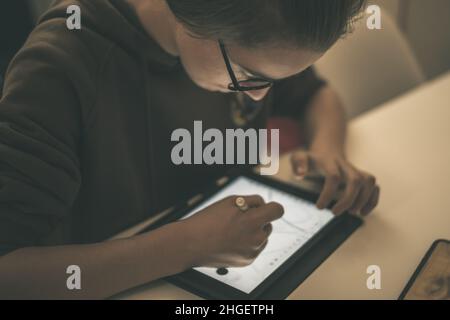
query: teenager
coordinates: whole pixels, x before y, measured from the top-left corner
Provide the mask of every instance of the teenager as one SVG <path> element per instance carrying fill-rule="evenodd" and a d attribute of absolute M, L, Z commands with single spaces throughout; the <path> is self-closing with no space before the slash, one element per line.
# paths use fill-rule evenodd
<path fill-rule="evenodd" d="M 173 205 L 177 200 L 202 190 L 205 184 L 226 173 L 230 166 L 174 165 L 171 160 L 171 133 L 178 128 L 192 129 L 195 120 L 202 120 L 204 128 L 265 128 L 269 118 L 289 118 L 304 128 L 307 150 L 292 154 L 293 171 L 300 177 L 320 173 L 326 178 L 317 206 L 324 209 L 337 197 L 334 213 L 339 214 L 347 210 L 355 214 L 367 214 L 376 206 L 380 192 L 373 176 L 353 166 L 344 156 L 345 116 L 337 95 L 328 85 L 317 77 L 311 67 L 337 40 L 347 33 L 352 20 L 364 5 L 364 0 L 166 0 L 59 0 L 43 17 L 9 67 L 0 104 L 0 254 L 0 296 L 12 298 L 104 298 L 134 286 L 180 272 L 193 266 L 242 266 L 250 264 L 264 248 L 271 231 L 270 222 L 282 216 L 283 209 L 278 203 L 266 203 L 257 195 L 244 197 L 250 209 L 243 215 L 232 197 L 221 200 L 189 219 L 167 225 L 155 231 L 122 240 L 102 242 L 108 237 Z M 82 290 L 69 291 L 66 287 L 66 267 L 74 264 L 80 266 L 82 273 Z M 74 4 L 81 8 L 81 30 L 69 30 L 66 25 L 67 7 Z M 337 195 L 339 185 L 345 185 L 343 195 Z"/>

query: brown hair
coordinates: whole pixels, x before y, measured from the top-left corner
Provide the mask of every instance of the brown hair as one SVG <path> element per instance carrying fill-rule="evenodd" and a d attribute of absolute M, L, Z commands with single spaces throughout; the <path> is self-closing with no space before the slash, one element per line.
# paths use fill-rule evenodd
<path fill-rule="evenodd" d="M 272 43 L 276 45 L 283 43 L 319 51 L 325 51 L 339 39 L 350 31 L 353 22 L 365 5 L 365 0 L 166 0 L 168 5 L 178 20 L 184 24 L 193 35 L 200 37 L 215 39 L 221 39 L 225 41 L 249 47 L 256 47 L 262 44 Z"/>

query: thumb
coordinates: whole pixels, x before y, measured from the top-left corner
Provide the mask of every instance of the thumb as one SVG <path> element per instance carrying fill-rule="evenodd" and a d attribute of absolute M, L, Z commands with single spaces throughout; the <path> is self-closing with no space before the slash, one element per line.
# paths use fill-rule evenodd
<path fill-rule="evenodd" d="M 297 152 L 293 154 L 292 153 L 291 160 L 292 167 L 295 177 L 298 179 L 303 179 L 308 174 L 309 170 L 309 156 L 307 152 Z"/>

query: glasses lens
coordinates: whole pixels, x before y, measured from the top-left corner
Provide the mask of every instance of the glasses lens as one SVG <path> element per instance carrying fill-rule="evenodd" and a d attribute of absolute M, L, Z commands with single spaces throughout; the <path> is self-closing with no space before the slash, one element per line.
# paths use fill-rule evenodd
<path fill-rule="evenodd" d="M 259 90 L 267 88 L 272 86 L 272 83 L 268 81 L 264 80 L 260 80 L 256 79 L 257 80 L 247 80 L 239 81 L 239 90 L 235 88 L 236 87 L 232 84 L 229 85 L 229 89 L 233 91 L 244 91 Z"/>

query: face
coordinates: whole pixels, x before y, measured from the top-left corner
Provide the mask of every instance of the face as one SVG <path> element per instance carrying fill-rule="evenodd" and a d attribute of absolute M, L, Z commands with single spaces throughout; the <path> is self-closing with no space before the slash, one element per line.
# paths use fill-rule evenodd
<path fill-rule="evenodd" d="M 303 49 L 291 48 L 273 47 L 269 46 L 256 49 L 233 45 L 227 45 L 226 48 L 233 70 L 238 80 L 260 77 L 273 80 L 280 80 L 300 73 L 310 66 L 321 57 L 323 53 L 319 53 Z M 178 51 L 181 61 L 187 73 L 193 81 L 195 83 L 202 88 L 207 90 L 227 93 L 231 91 L 227 88 L 231 81 L 217 40 L 209 40 L 194 38 L 180 25 L 177 29 L 176 36 Z M 255 100 L 260 100 L 264 98 L 271 88 L 267 88 L 260 90 L 246 91 L 245 93 Z"/>

